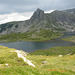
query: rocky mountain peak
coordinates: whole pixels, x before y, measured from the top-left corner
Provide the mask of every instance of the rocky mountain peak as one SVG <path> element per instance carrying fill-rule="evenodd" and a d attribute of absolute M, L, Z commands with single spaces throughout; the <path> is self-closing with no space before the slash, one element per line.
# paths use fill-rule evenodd
<path fill-rule="evenodd" d="M 44 11 L 38 8 L 37 9 L 35 12 L 41 13 L 40 12 L 44 13 Z"/>
<path fill-rule="evenodd" d="M 34 13 L 30 19 L 31 24 L 32 23 L 36 20 L 36 22 L 39 22 L 43 20 L 45 16 L 44 11 L 38 8 Z"/>
<path fill-rule="evenodd" d="M 44 11 L 38 8 L 34 13 L 31 18 L 31 19 L 35 19 L 33 18 L 37 19 L 41 19 L 44 15 Z"/>
<path fill-rule="evenodd" d="M 16 22 L 8 23 L 1 25 L 0 26 L 0 35 L 8 34 L 13 33 L 21 33 L 30 32 L 34 30 L 36 33 L 40 33 L 38 32 L 42 30 L 39 29 L 43 29 L 47 30 L 51 31 L 50 30 L 54 32 L 62 32 L 60 33 L 65 32 L 73 32 L 75 35 L 75 14 L 71 12 L 74 12 L 75 10 L 75 9 L 71 9 L 60 11 L 58 11 L 58 10 L 51 13 L 46 13 L 48 14 L 44 13 L 44 11 L 38 8 L 34 13 L 30 19 L 25 21 Z M 33 36 L 35 36 L 34 34 Z"/>

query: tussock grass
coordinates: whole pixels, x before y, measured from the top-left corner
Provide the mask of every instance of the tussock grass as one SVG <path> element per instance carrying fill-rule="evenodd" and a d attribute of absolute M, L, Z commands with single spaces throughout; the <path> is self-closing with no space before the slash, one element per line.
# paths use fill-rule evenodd
<path fill-rule="evenodd" d="M 16 50 L 11 48 L 0 46 L 0 75 L 75 75 L 75 54 L 71 55 L 64 55 L 63 57 L 59 57 L 57 54 L 57 56 L 53 56 L 41 55 L 29 55 L 25 57 L 30 60 L 31 62 L 32 60 L 33 65 L 34 63 L 36 67 L 35 68 L 28 65 L 21 59 L 17 57 L 17 53 L 13 52 L 9 52 L 12 50 Z M 44 61 L 47 63 L 42 63 Z M 8 63 L 8 65 L 4 65 L 7 63 Z M 74 48 L 75 50 L 75 47 Z"/>

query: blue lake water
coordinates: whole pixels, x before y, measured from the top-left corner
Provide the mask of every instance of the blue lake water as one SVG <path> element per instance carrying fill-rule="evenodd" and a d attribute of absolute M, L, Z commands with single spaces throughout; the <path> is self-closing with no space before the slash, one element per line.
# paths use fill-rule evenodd
<path fill-rule="evenodd" d="M 67 41 L 64 41 L 60 39 L 52 39 L 54 40 L 46 41 L 38 42 L 26 41 L 22 41 L 14 42 L 4 43 L 0 43 L 0 45 L 9 47 L 10 48 L 14 48 L 20 50 L 22 50 L 29 53 L 35 51 L 36 50 L 40 50 L 47 49 L 58 46 L 75 46 L 75 43 Z M 65 36 L 61 37 L 64 38 Z M 68 36 L 66 36 L 66 37 L 67 37 Z"/>

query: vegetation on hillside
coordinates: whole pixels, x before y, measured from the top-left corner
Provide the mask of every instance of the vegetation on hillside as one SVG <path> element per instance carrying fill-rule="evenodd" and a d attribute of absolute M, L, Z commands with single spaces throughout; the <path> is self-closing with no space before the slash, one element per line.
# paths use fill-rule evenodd
<path fill-rule="evenodd" d="M 24 62 L 22 58 L 18 58 L 17 53 L 12 51 L 16 50 L 16 49 L 0 46 L 0 75 L 75 75 L 75 46 L 68 46 L 58 47 L 54 47 L 49 49 L 43 50 L 38 50 L 32 53 L 30 53 L 26 56 L 25 57 L 32 62 L 35 66 L 35 67 L 30 66 L 26 63 Z M 49 14 L 45 14 L 43 10 L 38 9 L 29 20 L 25 21 L 17 22 L 11 22 L 4 24 L 0 25 L 0 42 L 5 42 L 22 41 L 27 41 L 25 40 L 32 41 L 41 41 L 48 40 L 60 37 L 62 36 L 62 33 L 70 30 L 70 31 L 74 29 L 75 25 L 75 14 L 71 13 L 72 11 L 71 12 L 59 11 L 55 11 Z M 72 37 L 64 38 L 63 40 L 75 42 L 75 36 L 70 36 Z M 3 34 L 9 34 L 7 35 L 1 35 Z M 23 30 L 25 29 L 26 31 Z M 21 33 L 24 32 L 26 33 Z"/>
<path fill-rule="evenodd" d="M 67 55 L 72 54 L 70 55 L 75 54 L 75 46 L 60 46 L 58 47 L 54 47 L 49 49 L 43 50 L 38 50 L 31 53 L 29 54 L 34 55 L 43 55 L 52 56 L 63 55 Z"/>
<path fill-rule="evenodd" d="M 39 32 L 38 32 L 34 30 L 30 32 L 22 33 L 13 33 L 6 35 L 1 35 L 0 38 L 0 42 L 7 42 L 20 41 L 27 41 L 25 40 L 32 41 L 41 41 L 48 40 L 60 37 L 62 34 L 55 32 L 43 29 L 40 29 Z"/>
<path fill-rule="evenodd" d="M 65 55 L 61 57 L 57 56 L 53 56 L 39 55 L 29 55 L 25 57 L 34 63 L 36 67 L 35 68 L 28 65 L 20 58 L 17 57 L 17 53 L 13 52 L 9 52 L 16 49 L 11 49 L 7 47 L 0 46 L 0 75 L 75 75 L 75 54 L 73 55 Z M 7 64 L 9 65 L 6 65 Z"/>
<path fill-rule="evenodd" d="M 75 43 L 75 36 L 71 36 L 63 39 L 61 39 L 67 41 L 71 41 Z"/>

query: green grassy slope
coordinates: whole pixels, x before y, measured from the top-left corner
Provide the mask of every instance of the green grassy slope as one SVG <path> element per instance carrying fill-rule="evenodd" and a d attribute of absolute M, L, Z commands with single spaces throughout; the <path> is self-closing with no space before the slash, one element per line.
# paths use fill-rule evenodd
<path fill-rule="evenodd" d="M 75 36 L 71 36 L 63 39 L 61 39 L 67 41 L 71 41 L 75 43 Z"/>
<path fill-rule="evenodd" d="M 32 32 L 20 33 L 13 33 L 8 35 L 4 35 L 0 36 L 0 42 L 7 42 L 20 41 L 27 41 L 25 40 L 32 41 L 41 41 L 48 40 L 56 38 L 61 37 L 62 34 L 55 32 L 47 30 L 41 29 L 40 31 L 39 29 L 39 33 L 37 30 L 30 31 Z"/>
<path fill-rule="evenodd" d="M 7 47 L 0 46 L 0 75 L 75 75 L 75 55 L 65 55 L 62 57 L 57 56 L 53 56 L 39 55 L 29 55 L 25 57 L 30 60 L 31 62 L 32 60 L 32 62 L 36 67 L 35 68 L 28 65 L 21 59 L 16 56 L 18 55 L 14 52 L 10 52 L 11 50 L 15 50 L 16 49 L 11 49 Z M 8 65 L 4 65 L 7 63 L 8 63 Z M 44 62 L 46 63 L 43 63 Z"/>
<path fill-rule="evenodd" d="M 38 50 L 31 53 L 29 54 L 34 55 L 43 55 L 52 56 L 56 56 L 62 54 L 60 55 L 73 54 L 75 53 L 75 46 L 62 46 L 60 47 L 54 47 L 49 49 L 43 50 Z"/>

